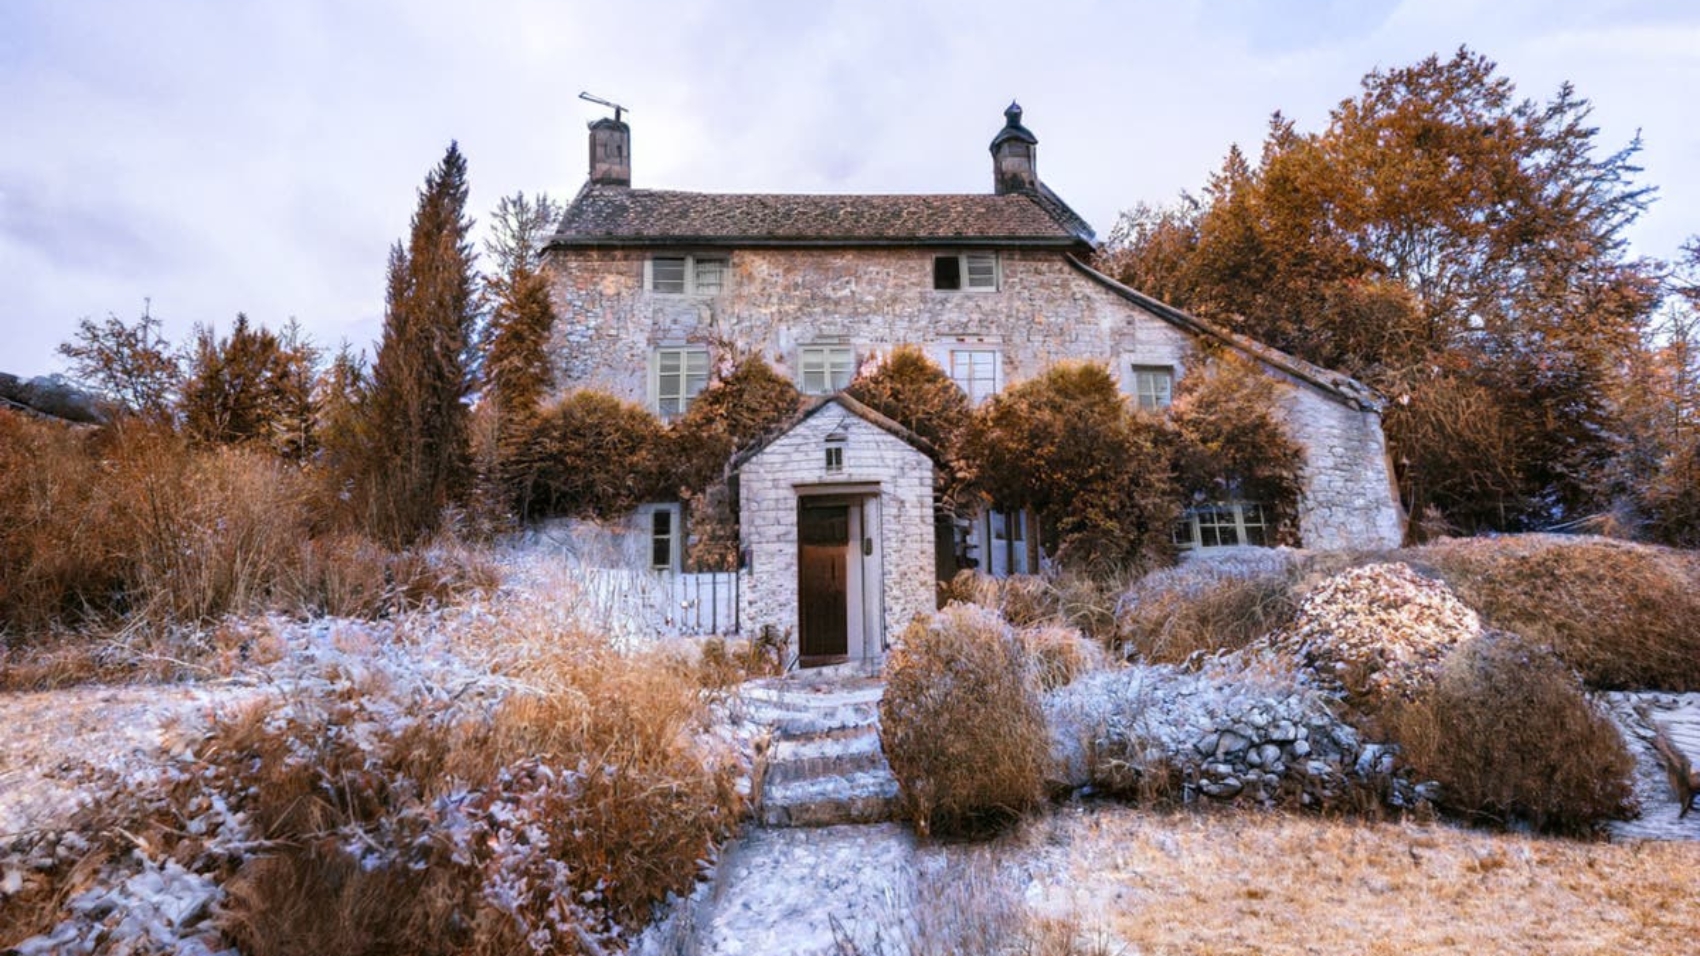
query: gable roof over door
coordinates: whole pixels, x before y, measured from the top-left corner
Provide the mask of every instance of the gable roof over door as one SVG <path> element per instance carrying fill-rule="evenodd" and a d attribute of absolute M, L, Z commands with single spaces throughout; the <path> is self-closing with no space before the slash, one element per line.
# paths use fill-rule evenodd
<path fill-rule="evenodd" d="M 640 189 L 587 183 L 569 206 L 546 248 L 629 246 L 691 247 L 696 246 L 780 247 L 811 246 L 993 246 L 1089 250 L 1094 237 L 1087 223 L 1047 187 L 999 195 L 967 194 L 892 195 L 729 194 Z"/>

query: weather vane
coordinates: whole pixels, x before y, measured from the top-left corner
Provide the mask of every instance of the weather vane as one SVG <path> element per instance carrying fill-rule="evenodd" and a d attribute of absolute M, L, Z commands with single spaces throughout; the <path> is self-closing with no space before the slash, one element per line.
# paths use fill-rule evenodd
<path fill-rule="evenodd" d="M 628 111 L 627 108 L 606 99 L 593 95 L 587 92 L 581 91 L 578 95 L 579 99 L 602 105 L 611 108 L 615 111 L 615 122 L 621 122 L 623 112 Z"/>

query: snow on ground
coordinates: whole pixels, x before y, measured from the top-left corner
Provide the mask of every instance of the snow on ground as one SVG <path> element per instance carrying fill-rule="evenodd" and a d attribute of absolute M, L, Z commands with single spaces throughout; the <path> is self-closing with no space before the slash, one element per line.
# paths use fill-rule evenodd
<path fill-rule="evenodd" d="M 1700 840 L 1700 810 L 1689 812 L 1686 817 L 1679 817 L 1679 807 L 1665 772 L 1652 747 L 1652 730 L 1636 709 L 1644 709 L 1649 717 L 1663 726 L 1674 744 L 1700 767 L 1700 693 L 1615 692 L 1602 695 L 1602 703 L 1617 723 L 1637 761 L 1633 780 L 1635 793 L 1640 805 L 1640 816 L 1631 820 L 1613 822 L 1608 828 L 1613 841 L 1644 840 Z"/>

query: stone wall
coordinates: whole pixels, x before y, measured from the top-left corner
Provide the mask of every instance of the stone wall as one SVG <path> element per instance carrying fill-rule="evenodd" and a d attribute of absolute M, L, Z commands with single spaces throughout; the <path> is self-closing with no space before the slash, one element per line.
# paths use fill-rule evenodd
<path fill-rule="evenodd" d="M 736 354 L 760 353 L 783 374 L 795 375 L 800 346 L 821 342 L 849 344 L 860 362 L 900 344 L 918 344 L 946 367 L 951 346 L 978 345 L 1000 352 L 1002 387 L 1032 378 L 1060 359 L 1107 360 L 1124 383 L 1132 365 L 1172 366 L 1182 375 L 1192 347 L 1191 335 L 1086 277 L 1058 251 L 1006 251 L 999 253 L 1000 287 L 996 292 L 937 291 L 932 288 L 933 249 L 762 249 L 733 251 L 724 292 L 713 296 L 663 295 L 644 290 L 644 265 L 650 250 L 556 250 L 549 258 L 554 304 L 560 317 L 551 345 L 562 386 L 592 386 L 640 403 L 649 402 L 649 357 L 656 346 L 702 344 L 710 347 L 724 371 Z M 1317 387 L 1280 374 L 1291 387 L 1285 390 L 1287 419 L 1307 454 L 1300 532 L 1307 547 L 1390 547 L 1399 544 L 1403 532 L 1378 415 L 1348 407 Z"/>
<path fill-rule="evenodd" d="M 1084 277 L 1057 252 L 1001 252 L 1001 288 L 996 292 L 937 291 L 932 288 L 933 250 L 919 249 L 739 250 L 732 252 L 726 290 L 716 297 L 652 294 L 642 287 L 647 250 L 555 251 L 549 260 L 555 309 L 560 317 L 553 342 L 559 380 L 564 386 L 593 385 L 633 401 L 646 402 L 648 355 L 656 346 L 700 343 L 760 352 L 781 372 L 793 373 L 800 345 L 838 339 L 855 347 L 859 360 L 901 344 L 916 344 L 939 355 L 952 344 L 987 343 L 1001 350 L 1005 385 L 1030 378 L 1060 359 L 1117 360 L 1117 364 L 1182 365 L 1189 337 L 1168 323 L 1135 308 Z"/>
<path fill-rule="evenodd" d="M 935 608 L 933 469 L 931 459 L 910 444 L 837 405 L 829 403 L 745 463 L 739 473 L 740 534 L 752 568 L 740 591 L 740 618 L 744 632 L 754 635 L 765 625 L 790 634 L 794 643 L 798 628 L 797 503 L 799 495 L 842 489 L 861 489 L 878 494 L 880 524 L 879 547 L 884 636 L 892 638 L 916 615 Z M 836 431 L 846 435 L 842 472 L 827 474 L 823 452 L 826 436 Z"/>
<path fill-rule="evenodd" d="M 1308 384 L 1275 372 L 1290 384 L 1282 392 L 1282 405 L 1289 432 L 1304 448 L 1305 456 L 1302 497 L 1299 503 L 1299 531 L 1303 547 L 1323 550 L 1393 548 L 1402 542 L 1404 527 L 1379 414 L 1350 407 Z"/>

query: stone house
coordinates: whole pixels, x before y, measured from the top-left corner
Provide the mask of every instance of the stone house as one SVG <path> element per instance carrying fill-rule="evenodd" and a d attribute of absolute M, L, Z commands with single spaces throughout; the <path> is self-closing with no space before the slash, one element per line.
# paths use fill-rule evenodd
<path fill-rule="evenodd" d="M 871 654 L 926 601 L 874 582 L 924 580 L 931 594 L 935 537 L 914 518 L 926 453 L 890 422 L 838 395 L 862 364 L 902 344 L 920 346 L 977 402 L 1064 359 L 1106 362 L 1131 402 L 1164 407 L 1199 342 L 1208 339 L 1251 357 L 1280 382 L 1285 422 L 1306 453 L 1298 526 L 1304 546 L 1323 549 L 1398 545 L 1403 531 L 1380 421 L 1379 396 L 1354 381 L 1228 332 L 1128 288 L 1091 267 L 1095 233 L 1036 174 L 1036 139 L 1013 103 L 991 143 L 993 190 L 973 195 L 718 194 L 632 188 L 631 128 L 617 117 L 590 124 L 590 178 L 568 207 L 544 254 L 558 320 L 552 344 L 558 380 L 566 387 L 594 387 L 647 405 L 665 419 L 678 416 L 735 355 L 759 353 L 821 403 L 788 434 L 740 461 L 740 532 L 750 568 L 740 602 L 745 630 L 766 624 L 801 635 L 801 601 L 824 541 L 864 554 L 841 599 L 847 636 L 820 657 Z M 1037 570 L 1038 551 L 1022 515 L 988 511 L 957 545 L 970 562 L 996 575 Z M 1227 501 L 1192 510 L 1176 541 L 1188 550 L 1263 543 L 1266 530 L 1260 502 Z M 645 510 L 653 534 L 680 535 L 678 506 L 659 502 Z"/>

